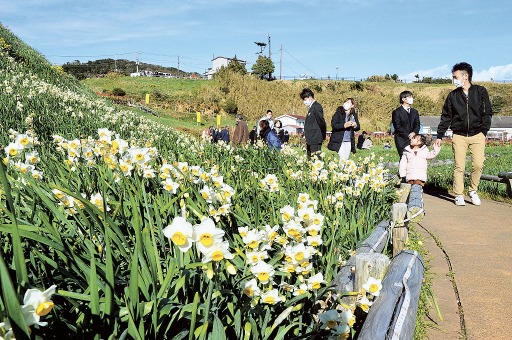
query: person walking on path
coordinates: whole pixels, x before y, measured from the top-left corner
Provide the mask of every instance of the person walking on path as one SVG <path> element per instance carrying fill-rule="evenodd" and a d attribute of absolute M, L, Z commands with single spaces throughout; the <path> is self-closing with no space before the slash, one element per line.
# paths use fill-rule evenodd
<path fill-rule="evenodd" d="M 344 101 L 343 105 L 337 108 L 335 113 L 332 118 L 331 122 L 332 130 L 331 136 L 328 145 L 328 149 L 337 152 L 340 160 L 348 160 L 351 152 L 355 154 L 356 152 L 355 137 L 354 132 L 359 130 L 360 126 L 357 113 L 355 106 L 355 102 L 353 98 L 348 98 Z"/>
<path fill-rule="evenodd" d="M 242 145 L 246 144 L 249 138 L 249 135 L 248 126 L 244 119 L 243 115 L 239 114 L 237 117 L 236 126 L 234 131 L 233 140 L 233 145 L 235 146 Z"/>
<path fill-rule="evenodd" d="M 314 93 L 308 88 L 304 88 L 300 94 L 300 97 L 308 108 L 308 111 L 304 125 L 304 132 L 306 143 L 306 147 L 308 159 L 315 153 L 320 153 L 322 144 L 326 137 L 326 123 L 324 117 L 322 106 L 314 99 Z"/>
<path fill-rule="evenodd" d="M 399 157 L 401 159 L 405 147 L 409 145 L 409 141 L 414 135 L 419 134 L 420 124 L 419 114 L 417 110 L 411 107 L 414 101 L 412 92 L 408 91 L 404 91 L 400 93 L 399 99 L 401 105 L 392 112 L 392 123 L 394 130 L 394 138 Z"/>
<path fill-rule="evenodd" d="M 465 62 L 455 64 L 452 68 L 453 83 L 457 88 L 448 94 L 442 112 L 437 131 L 436 145 L 440 146 L 444 135 L 449 127 L 453 132 L 452 146 L 454 154 L 454 168 L 453 191 L 455 195 L 454 202 L 457 206 L 464 206 L 464 177 L 467 149 L 470 149 L 472 166 L 468 193 L 473 205 L 480 205 L 481 201 L 477 192 L 484 161 L 486 136 L 491 126 L 492 116 L 492 108 L 487 90 L 482 86 L 472 84 L 472 78 L 473 70 L 471 65 Z"/>
<path fill-rule="evenodd" d="M 430 150 L 426 145 L 426 137 L 423 135 L 415 135 L 410 141 L 410 145 L 405 148 L 399 164 L 399 173 L 401 178 L 405 179 L 406 182 L 410 184 L 417 184 L 424 186 L 427 179 L 427 172 L 428 164 L 427 160 L 431 159 L 437 156 L 440 150 L 440 146 L 434 145 L 433 150 Z"/>

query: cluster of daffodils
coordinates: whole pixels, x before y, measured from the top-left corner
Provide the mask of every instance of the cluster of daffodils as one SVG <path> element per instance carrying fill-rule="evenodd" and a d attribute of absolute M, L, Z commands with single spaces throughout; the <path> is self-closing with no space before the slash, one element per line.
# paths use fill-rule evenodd
<path fill-rule="evenodd" d="M 148 142 L 142 147 L 133 142 L 128 142 L 110 130 L 104 128 L 97 131 L 99 136 L 97 140 L 90 137 L 84 140 L 75 139 L 70 141 L 58 135 L 52 136 L 57 144 L 57 150 L 65 155 L 67 163 L 74 172 L 78 164 L 82 163 L 89 167 L 93 167 L 100 163 L 108 165 L 114 172 L 114 181 L 120 181 L 122 177 L 131 177 L 135 175 L 149 179 L 159 179 L 163 190 L 171 194 L 176 194 L 181 185 L 196 184 L 200 189 L 200 194 L 209 205 L 208 211 L 210 216 L 217 221 L 223 216 L 230 214 L 232 196 L 236 193 L 233 188 L 224 182 L 223 176 L 219 175 L 219 168 L 216 164 L 208 171 L 201 167 L 189 165 L 188 162 L 177 162 L 169 163 L 164 159 L 160 160 L 162 164 L 158 166 L 158 151 Z M 59 191 L 55 190 L 54 194 L 65 207 L 70 209 L 70 213 L 75 212 L 75 200 Z M 104 200 L 98 192 L 90 197 L 90 201 L 104 212 Z"/>
<path fill-rule="evenodd" d="M 199 224 L 193 225 L 182 217 L 178 216 L 174 218 L 172 223 L 163 230 L 163 234 L 167 237 L 183 252 L 187 252 L 194 244 L 198 251 L 202 254 L 202 263 L 218 262 L 233 258 L 233 254 L 229 253 L 229 243 L 223 239 L 225 232 L 221 229 L 216 227 L 214 221 L 210 218 L 206 218 Z M 227 263 L 228 268 L 234 267 L 229 263 Z M 212 271 L 209 275 L 213 275 Z"/>
<path fill-rule="evenodd" d="M 37 289 L 28 289 L 24 296 L 23 304 L 21 307 L 22 313 L 27 327 L 36 326 L 46 326 L 47 322 L 40 321 L 41 317 L 45 316 L 50 313 L 54 306 L 54 304 L 50 299 L 56 290 L 56 286 L 53 285 L 43 292 Z M 8 319 L 4 322 L 0 323 L 0 338 L 7 340 L 14 339 L 13 330 Z"/>
<path fill-rule="evenodd" d="M 329 330 L 330 332 L 330 339 L 346 339 L 350 337 L 352 329 L 356 320 L 355 312 L 356 308 L 360 308 L 363 312 L 367 313 L 374 300 L 379 294 L 382 288 L 381 280 L 370 277 L 366 283 L 362 287 L 361 291 L 357 293 L 357 299 L 355 303 L 348 305 L 341 303 L 337 304 L 334 308 L 326 310 L 318 315 L 318 320 L 320 324 L 320 329 Z"/>
<path fill-rule="evenodd" d="M 319 315 L 318 318 L 320 322 L 320 329 L 330 330 L 330 339 L 347 339 L 350 335 L 351 330 L 356 320 L 356 318 L 351 309 L 344 305 L 340 305 L 335 309 L 331 309 Z"/>
<path fill-rule="evenodd" d="M 102 128 L 98 130 L 99 139 L 93 139 L 92 137 L 82 140 L 78 139 L 68 140 L 58 135 L 54 135 L 53 138 L 57 145 L 57 150 L 67 156 L 66 163 L 70 166 L 72 171 L 76 171 L 76 166 L 79 162 L 83 162 L 88 166 L 93 166 L 101 161 L 115 171 L 115 177 L 117 181 L 123 176 L 131 176 L 135 170 L 139 175 L 147 178 L 151 178 L 155 177 L 154 165 L 157 154 L 157 149 L 150 147 L 150 142 L 147 142 L 145 147 L 141 147 L 128 142 L 113 132 L 105 128 Z"/>
<path fill-rule="evenodd" d="M 246 262 L 250 267 L 250 272 L 254 277 L 244 283 L 244 294 L 252 298 L 252 304 L 260 303 L 275 304 L 284 301 L 287 293 L 297 296 L 309 293 L 318 290 L 324 282 L 322 273 L 314 273 L 314 257 L 320 255 L 317 248 L 322 242 L 321 233 L 325 217 L 316 212 L 318 201 L 310 199 L 309 194 L 303 193 L 298 196 L 297 209 L 290 206 L 286 206 L 280 209 L 282 225 L 271 226 L 267 225 L 261 229 L 251 229 L 247 227 L 240 227 L 239 232 L 246 249 L 245 254 Z M 281 263 L 272 263 L 273 255 L 278 256 L 284 255 Z M 287 275 L 280 275 L 281 282 L 277 282 L 276 275 L 277 270 Z"/>
<path fill-rule="evenodd" d="M 261 179 L 259 183 L 261 188 L 270 192 L 278 192 L 279 190 L 278 177 L 274 174 L 268 174 L 264 177 L 266 178 Z"/>
<path fill-rule="evenodd" d="M 31 176 L 36 179 L 41 179 L 43 175 L 42 171 L 36 169 L 36 165 L 41 161 L 38 152 L 34 148 L 35 145 L 39 144 L 38 140 L 31 131 L 24 133 L 19 133 L 11 128 L 9 131 L 9 136 L 11 141 L 4 149 L 6 156 L 4 159 L 4 164 L 5 164 L 22 174 L 26 174 Z M 22 176 L 22 183 L 24 180 Z"/>
<path fill-rule="evenodd" d="M 359 292 L 356 304 L 365 312 L 367 313 L 369 309 L 376 297 L 378 297 L 382 288 L 382 280 L 370 277 L 366 283 L 362 287 L 361 291 Z"/>

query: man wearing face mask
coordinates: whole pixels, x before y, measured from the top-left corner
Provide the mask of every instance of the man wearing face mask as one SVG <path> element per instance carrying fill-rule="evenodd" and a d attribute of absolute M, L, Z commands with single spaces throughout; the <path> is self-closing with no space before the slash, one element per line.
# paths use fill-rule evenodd
<path fill-rule="evenodd" d="M 405 147 L 410 144 L 410 140 L 417 134 L 419 134 L 420 124 L 419 114 L 417 110 L 411 107 L 414 101 L 412 92 L 408 91 L 404 91 L 400 93 L 399 99 L 401 105 L 392 112 L 392 122 L 394 130 L 394 138 L 399 157 L 401 159 Z"/>
<path fill-rule="evenodd" d="M 308 88 L 304 88 L 300 94 L 300 97 L 308 108 L 308 111 L 304 125 L 304 131 L 306 142 L 307 155 L 309 159 L 313 153 L 320 152 L 322 144 L 326 137 L 326 123 L 324 117 L 322 106 L 314 99 L 314 93 Z"/>
<path fill-rule="evenodd" d="M 480 205 L 481 202 L 477 192 L 484 161 L 486 136 L 491 126 L 492 114 L 492 109 L 487 90 L 481 86 L 472 84 L 472 65 L 462 62 L 454 65 L 452 69 L 453 83 L 457 88 L 449 93 L 444 104 L 439 125 L 437 131 L 436 145 L 440 147 L 443 136 L 449 127 L 453 132 L 452 146 L 454 154 L 454 174 L 453 189 L 455 196 L 454 202 L 458 206 L 465 206 L 464 191 L 464 177 L 467 149 L 469 148 L 471 155 L 472 168 L 470 177 L 469 196 L 474 205 Z"/>

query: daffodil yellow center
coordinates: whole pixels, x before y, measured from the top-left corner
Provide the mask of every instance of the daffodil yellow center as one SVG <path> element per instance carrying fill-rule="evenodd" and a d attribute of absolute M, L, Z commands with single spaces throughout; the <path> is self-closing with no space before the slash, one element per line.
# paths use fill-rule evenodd
<path fill-rule="evenodd" d="M 179 232 L 174 233 L 171 239 L 172 239 L 173 242 L 179 246 L 181 246 L 185 244 L 187 240 L 186 236 L 182 233 L 178 231 Z"/>
<path fill-rule="evenodd" d="M 266 302 L 264 303 L 273 304 L 275 300 L 274 297 L 271 296 L 267 296 L 264 301 Z"/>
<path fill-rule="evenodd" d="M 36 314 L 39 316 L 44 316 L 48 314 L 52 309 L 54 305 L 55 304 L 51 301 L 47 301 L 39 304 L 36 309 Z"/>
<path fill-rule="evenodd" d="M 298 261 L 302 261 L 304 258 L 304 253 L 302 252 L 297 252 L 294 257 L 295 257 L 295 260 Z"/>
<path fill-rule="evenodd" d="M 203 246 L 208 247 L 212 245 L 213 243 L 213 239 L 212 235 L 208 233 L 205 233 L 200 236 L 200 242 Z"/>
<path fill-rule="evenodd" d="M 337 328 L 338 323 L 336 321 L 332 320 L 328 320 L 326 324 L 326 326 L 330 328 L 331 329 L 335 328 L 336 326 Z"/>
<path fill-rule="evenodd" d="M 250 297 L 254 296 L 252 295 L 254 294 L 252 289 L 250 288 L 245 288 L 243 292 L 246 295 Z"/>
<path fill-rule="evenodd" d="M 17 149 L 13 148 L 12 147 L 9 151 L 9 155 L 11 156 L 15 156 L 17 153 Z"/>
<path fill-rule="evenodd" d="M 222 251 L 218 250 L 217 250 L 213 252 L 212 253 L 212 260 L 215 261 L 221 261 L 224 257 Z"/>
<path fill-rule="evenodd" d="M 291 217 L 289 213 L 284 213 L 283 215 L 283 219 L 286 221 L 289 221 Z"/>
<path fill-rule="evenodd" d="M 318 289 L 320 288 L 320 284 L 319 282 L 315 282 L 312 284 L 312 288 L 314 289 Z"/>
<path fill-rule="evenodd" d="M 378 291 L 379 289 L 378 285 L 376 284 L 371 284 L 369 288 L 370 293 L 374 293 Z"/>
<path fill-rule="evenodd" d="M 257 242 L 259 241 L 253 240 L 247 245 L 251 248 L 254 249 L 256 249 L 257 248 L 259 243 Z"/>
<path fill-rule="evenodd" d="M 308 231 L 309 235 L 313 236 L 317 236 L 318 235 L 318 231 L 314 229 L 311 229 Z"/>
<path fill-rule="evenodd" d="M 29 144 L 29 139 L 25 137 L 26 138 L 22 138 L 20 141 L 20 145 L 21 144 L 25 146 Z"/>
<path fill-rule="evenodd" d="M 136 155 L 135 159 L 138 161 L 139 161 L 143 160 L 144 156 L 144 155 L 140 153 Z"/>
<path fill-rule="evenodd" d="M 265 282 L 269 280 L 269 274 L 266 272 L 261 272 L 258 274 L 258 278 L 261 282 Z"/>
<path fill-rule="evenodd" d="M 206 192 L 202 192 L 202 194 L 201 194 L 203 198 L 203 199 L 207 199 L 209 196 L 210 195 Z"/>

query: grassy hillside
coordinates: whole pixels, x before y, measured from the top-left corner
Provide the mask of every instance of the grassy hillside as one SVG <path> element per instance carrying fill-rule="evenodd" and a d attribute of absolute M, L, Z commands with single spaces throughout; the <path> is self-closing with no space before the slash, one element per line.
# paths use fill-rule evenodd
<path fill-rule="evenodd" d="M 126 91 L 128 98 L 143 103 L 146 92 L 151 95 L 151 105 L 162 112 L 174 116 L 178 113 L 200 111 L 211 117 L 218 112 L 223 113 L 228 103 L 235 103 L 239 112 L 244 114 L 251 120 L 257 120 L 269 108 L 273 109 L 275 117 L 284 114 L 293 114 L 304 115 L 306 110 L 298 95 L 303 87 L 309 87 L 316 93 L 316 98 L 323 106 L 328 125 L 337 107 L 348 97 L 358 98 L 360 117 L 363 129 L 373 131 L 387 131 L 392 110 L 399 105 L 399 92 L 410 89 L 415 95 L 415 106 L 422 115 L 439 115 L 446 96 L 454 87 L 450 84 L 424 84 L 418 83 L 406 84 L 390 82 L 312 81 L 276 81 L 270 82 L 236 74 L 228 74 L 221 79 L 205 81 L 152 78 L 140 78 L 118 77 L 86 79 L 83 83 L 96 92 L 111 91 L 118 86 Z M 488 89 L 495 114 L 500 115 L 512 115 L 512 84 L 489 83 L 481 83 Z"/>

